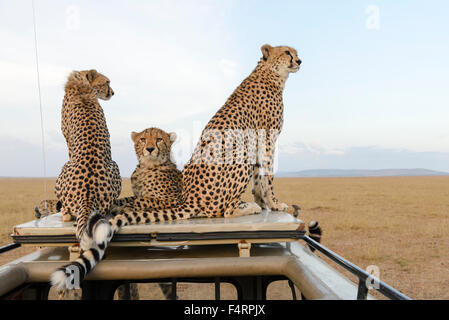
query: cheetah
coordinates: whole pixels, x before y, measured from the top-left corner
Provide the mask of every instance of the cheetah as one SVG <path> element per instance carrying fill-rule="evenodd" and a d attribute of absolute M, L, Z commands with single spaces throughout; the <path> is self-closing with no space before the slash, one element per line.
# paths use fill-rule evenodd
<path fill-rule="evenodd" d="M 273 166 L 275 143 L 283 124 L 283 90 L 289 74 L 299 71 L 301 62 L 295 49 L 287 46 L 273 47 L 267 44 L 261 47 L 262 56 L 255 69 L 237 88 L 228 99 L 224 105 L 212 118 L 206 126 L 190 160 L 182 171 L 183 184 L 182 203 L 167 209 L 144 209 L 137 207 L 126 207 L 121 215 L 115 218 L 118 226 L 134 223 L 148 223 L 197 217 L 232 217 L 260 213 L 263 207 L 275 211 L 283 211 L 297 215 L 298 206 L 290 206 L 281 202 L 275 197 L 273 189 Z M 254 202 L 246 203 L 239 199 L 252 179 Z"/>
<path fill-rule="evenodd" d="M 107 217 L 111 226 L 110 227 L 103 224 L 104 220 L 98 220 L 100 225 L 94 223 L 91 228 L 95 230 L 93 241 L 97 254 L 93 255 L 93 259 L 78 261 L 82 268 L 80 280 L 100 261 L 104 253 L 109 242 L 121 226 L 117 222 L 122 218 L 121 211 L 121 207 L 133 206 L 144 209 L 147 208 L 162 209 L 177 205 L 181 203 L 182 177 L 181 173 L 171 159 L 171 147 L 176 139 L 176 133 L 169 133 L 157 128 L 148 128 L 139 133 L 135 132 L 130 133 L 133 141 L 136 154 L 139 162 L 131 177 L 132 188 L 134 196 L 116 199 L 113 204 Z M 165 296 L 169 298 L 169 293 L 166 285 L 160 284 Z M 99 235 L 103 237 L 107 235 L 108 241 L 106 241 L 102 238 L 98 239 Z M 140 223 L 139 218 L 131 223 Z M 131 285 L 133 290 L 137 290 L 136 285 Z"/>
<path fill-rule="evenodd" d="M 118 199 L 114 202 L 114 207 L 111 211 L 112 217 L 109 221 L 111 225 L 111 235 L 108 240 L 119 230 L 121 219 L 127 217 L 120 214 L 122 208 L 127 207 L 162 209 L 178 205 L 181 203 L 182 187 L 182 174 L 177 168 L 175 163 L 171 159 L 171 148 L 176 139 L 176 133 L 173 132 L 169 133 L 157 128 L 148 128 L 140 132 L 132 132 L 131 137 L 134 143 L 134 148 L 139 162 L 131 177 L 131 185 L 134 196 Z M 172 292 L 171 284 L 161 283 L 159 285 L 164 295 L 167 299 L 171 298 Z M 138 296 L 138 289 L 136 284 L 130 284 L 130 288 L 134 292 L 134 296 Z M 101 242 L 101 250 L 106 250 L 107 242 Z M 141 222 L 137 216 L 135 220 L 131 220 L 130 224 Z M 123 288 L 119 288 L 119 296 L 123 296 Z"/>
<path fill-rule="evenodd" d="M 122 207 L 133 206 L 137 208 L 147 208 L 160 209 L 167 208 L 181 204 L 182 186 L 182 175 L 171 159 L 171 147 L 176 139 L 176 132 L 169 133 L 157 128 L 148 128 L 140 132 L 132 132 L 131 137 L 134 143 L 135 152 L 139 162 L 131 177 L 131 185 L 134 196 L 119 199 L 115 201 L 114 206 L 111 213 L 115 215 L 121 212 Z"/>
<path fill-rule="evenodd" d="M 132 132 L 131 136 L 139 163 L 131 176 L 131 185 L 134 196 L 114 200 L 111 209 L 111 214 L 116 215 L 126 206 L 135 206 L 138 208 L 148 208 L 161 209 L 171 207 L 180 204 L 181 200 L 182 180 L 182 174 L 171 160 L 171 146 L 176 139 L 176 132 L 169 133 L 157 128 L 148 128 L 141 132 Z M 34 208 L 38 217 L 59 212 L 62 206 L 61 201 L 55 200 L 43 200 L 39 205 Z"/>
<path fill-rule="evenodd" d="M 83 275 L 93 261 L 102 259 L 101 252 L 93 240 L 96 229 L 108 224 L 104 216 L 110 209 L 114 200 L 118 198 L 121 191 L 121 179 L 119 169 L 116 163 L 112 160 L 109 134 L 103 110 L 97 99 L 108 100 L 115 94 L 110 85 L 110 79 L 93 69 L 85 71 L 75 71 L 71 73 L 65 86 L 65 94 L 62 109 L 62 131 L 67 143 L 69 160 L 63 167 L 61 172 L 56 181 L 55 192 L 60 203 L 63 222 L 76 219 L 76 236 L 83 252 L 79 259 L 69 264 L 78 268 Z M 62 290 L 66 285 L 67 275 L 71 273 L 66 268 L 70 265 L 57 269 L 52 275 L 52 284 Z"/>

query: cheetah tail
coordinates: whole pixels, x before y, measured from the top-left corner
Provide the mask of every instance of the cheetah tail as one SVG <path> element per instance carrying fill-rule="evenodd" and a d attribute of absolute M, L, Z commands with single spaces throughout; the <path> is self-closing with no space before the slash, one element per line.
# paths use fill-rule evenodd
<path fill-rule="evenodd" d="M 179 220 L 184 220 L 189 219 L 195 216 L 194 210 L 186 205 L 181 205 L 173 207 L 164 209 L 148 209 L 134 208 L 130 206 L 125 207 L 121 212 L 113 217 L 110 221 L 111 226 L 113 233 L 116 233 L 120 227 L 125 226 L 131 224 L 141 224 Z"/>
<path fill-rule="evenodd" d="M 318 221 L 310 221 L 308 225 L 308 229 L 309 237 L 319 243 L 321 242 L 322 232 L 321 226 L 319 225 Z M 316 250 L 313 247 L 309 246 L 312 251 Z"/>
<path fill-rule="evenodd" d="M 79 288 L 80 283 L 88 273 L 91 270 L 101 261 L 104 255 L 107 245 L 112 238 L 113 234 L 109 222 L 100 213 L 93 213 L 86 223 L 86 230 L 83 234 L 80 245 L 83 251 L 79 258 L 72 262 L 56 270 L 51 276 L 51 283 L 59 290 L 72 289 Z"/>

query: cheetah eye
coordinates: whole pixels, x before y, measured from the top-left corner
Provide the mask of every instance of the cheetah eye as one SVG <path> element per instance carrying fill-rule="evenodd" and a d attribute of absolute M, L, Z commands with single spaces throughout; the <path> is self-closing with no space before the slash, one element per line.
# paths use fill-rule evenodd
<path fill-rule="evenodd" d="M 160 142 L 164 139 L 161 138 L 158 138 L 157 137 L 156 142 Z"/>
<path fill-rule="evenodd" d="M 145 138 L 141 138 L 140 140 L 141 142 L 145 142 L 147 140 Z"/>
<path fill-rule="evenodd" d="M 286 51 L 284 52 L 292 58 L 292 55 L 288 50 Z"/>

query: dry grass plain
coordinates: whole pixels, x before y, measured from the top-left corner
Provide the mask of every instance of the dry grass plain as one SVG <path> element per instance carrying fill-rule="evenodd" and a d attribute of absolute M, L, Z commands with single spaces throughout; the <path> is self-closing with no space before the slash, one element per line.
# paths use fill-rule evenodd
<path fill-rule="evenodd" d="M 280 178 L 275 180 L 275 189 L 279 199 L 288 203 L 296 203 L 302 207 L 301 218 L 305 221 L 318 220 L 323 228 L 323 244 L 363 268 L 372 265 L 378 266 L 382 280 L 415 299 L 449 299 L 449 177 L 384 177 L 380 178 Z M 34 206 L 44 196 L 42 179 L 5 179 L 0 179 L 0 245 L 11 242 L 9 235 L 14 225 L 34 219 Z M 21 248 L 0 256 L 1 265 L 34 249 L 32 248 Z M 208 291 L 213 292 L 213 287 L 202 286 L 200 290 L 181 290 L 179 295 L 184 295 L 183 291 L 197 293 L 184 298 L 204 298 Z M 273 298 L 291 298 L 283 293 L 288 288 L 285 283 L 272 288 L 269 295 Z M 161 298 L 161 293 L 157 286 L 147 286 L 144 293 L 151 298 Z M 54 179 L 47 179 L 47 196 L 52 198 Z M 131 193 L 129 179 L 125 179 L 123 185 L 123 196 Z M 230 290 L 224 297 L 233 298 L 234 294 Z M 251 199 L 248 191 L 243 198 Z"/>

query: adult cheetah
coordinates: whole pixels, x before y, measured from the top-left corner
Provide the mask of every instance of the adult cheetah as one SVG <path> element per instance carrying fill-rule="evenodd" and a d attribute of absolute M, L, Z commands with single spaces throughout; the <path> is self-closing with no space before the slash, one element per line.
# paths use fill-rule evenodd
<path fill-rule="evenodd" d="M 108 129 L 103 111 L 97 99 L 108 100 L 115 94 L 110 85 L 110 79 L 94 70 L 76 71 L 71 73 L 65 86 L 65 94 L 62 110 L 62 131 L 68 145 L 69 160 L 63 167 L 61 172 L 56 181 L 55 192 L 61 204 L 61 211 L 64 222 L 76 217 L 76 236 L 83 251 L 81 257 L 71 264 L 82 270 L 81 265 L 89 266 L 93 261 L 101 259 L 101 253 L 93 240 L 96 228 L 109 224 L 103 215 L 109 212 L 114 200 L 118 198 L 121 191 L 121 179 L 119 169 L 116 163 L 112 160 Z M 67 271 L 66 266 L 53 273 L 51 282 L 60 289 L 66 285 Z"/>
<path fill-rule="evenodd" d="M 225 104 L 212 118 L 203 131 L 202 136 L 190 160 L 183 169 L 183 184 L 182 203 L 169 209 L 156 210 L 133 207 L 125 207 L 123 215 L 116 219 L 119 226 L 135 222 L 146 223 L 203 216 L 212 217 L 230 217 L 258 213 L 264 208 L 292 213 L 296 212 L 295 207 L 278 201 L 273 192 L 273 164 L 275 143 L 283 124 L 283 90 L 289 74 L 298 71 L 301 63 L 296 50 L 287 46 L 272 47 L 264 44 L 261 48 L 262 57 L 254 70 L 231 95 Z M 249 203 L 242 202 L 240 198 L 252 178 L 253 182 L 253 193 L 255 202 Z"/>

